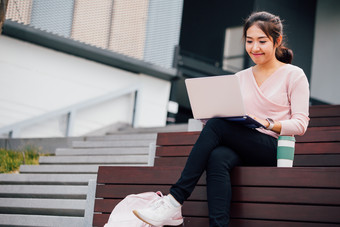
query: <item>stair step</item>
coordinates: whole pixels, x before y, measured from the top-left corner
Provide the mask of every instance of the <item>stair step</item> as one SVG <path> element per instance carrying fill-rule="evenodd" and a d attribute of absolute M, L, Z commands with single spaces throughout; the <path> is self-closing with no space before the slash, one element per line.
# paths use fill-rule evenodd
<path fill-rule="evenodd" d="M 64 226 L 81 227 L 85 226 L 84 223 L 84 218 L 82 217 L 76 217 L 58 216 L 36 215 L 11 214 L 0 214 L 0 225 L 3 226 L 37 226 L 35 227 L 42 226 Z"/>
<path fill-rule="evenodd" d="M 130 133 L 128 134 L 135 133 L 149 133 L 168 132 L 174 132 L 187 131 L 188 127 L 188 124 L 186 123 L 184 124 L 174 124 L 161 127 L 153 127 L 137 128 L 133 128 L 129 127 L 122 129 L 118 131 L 110 131 L 107 133 L 108 135 L 122 133 L 120 134 L 125 134 Z"/>
<path fill-rule="evenodd" d="M 76 216 L 83 217 L 86 204 L 86 200 L 57 199 L 43 199 L 21 198 L 0 198 L 0 213 L 5 213 L 28 214 L 52 215 L 67 216 Z"/>
<path fill-rule="evenodd" d="M 156 141 L 157 137 L 157 133 L 133 133 L 129 134 L 115 134 L 104 136 L 92 136 L 86 137 L 85 141 L 101 141 L 124 140 L 152 140 Z"/>
<path fill-rule="evenodd" d="M 23 184 L 28 185 L 26 184 L 47 185 L 88 185 L 88 180 L 92 179 L 96 180 L 97 176 L 96 174 L 0 174 L 0 184 Z"/>
<path fill-rule="evenodd" d="M 147 164 L 148 162 L 148 155 L 120 155 L 118 156 L 41 156 L 39 159 L 39 163 L 42 164 L 115 164 Z"/>
<path fill-rule="evenodd" d="M 76 149 L 70 148 L 60 148 L 56 149 L 56 156 L 66 156 L 85 155 L 89 156 L 92 155 L 133 155 L 131 154 L 148 155 L 149 153 L 149 148 L 147 147 L 134 147 L 126 148 L 122 147 L 120 148 L 92 148 L 90 149 L 86 148 L 84 149 L 80 148 Z"/>
<path fill-rule="evenodd" d="M 142 140 L 130 141 L 126 141 L 122 140 L 124 141 L 75 141 L 72 143 L 72 147 L 75 148 L 90 148 L 117 147 L 149 147 L 150 143 L 155 143 L 155 141 L 153 140 Z"/>
<path fill-rule="evenodd" d="M 87 192 L 88 190 L 88 186 L 80 186 L 48 185 L 21 185 L 19 188 L 18 185 L 0 185 L 0 197 L 13 198 L 45 198 L 68 199 L 86 199 Z"/>
<path fill-rule="evenodd" d="M 80 165 L 82 164 L 74 165 L 25 165 L 21 165 L 20 168 L 20 173 L 26 174 L 27 173 L 53 173 L 57 174 L 60 173 L 64 174 L 69 173 L 76 173 L 80 174 L 81 173 L 85 174 L 92 173 L 96 174 L 98 171 L 98 167 L 101 166 L 148 166 L 148 164 L 147 163 L 141 164 L 125 164 L 119 163 L 117 164 L 107 164 L 87 165 Z"/>

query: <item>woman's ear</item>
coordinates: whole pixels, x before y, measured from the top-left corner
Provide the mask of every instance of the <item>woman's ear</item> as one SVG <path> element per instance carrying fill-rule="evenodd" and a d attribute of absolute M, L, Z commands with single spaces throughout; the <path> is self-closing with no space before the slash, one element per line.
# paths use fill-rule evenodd
<path fill-rule="evenodd" d="M 282 35 L 281 35 L 277 38 L 276 47 L 279 47 L 282 43 Z"/>

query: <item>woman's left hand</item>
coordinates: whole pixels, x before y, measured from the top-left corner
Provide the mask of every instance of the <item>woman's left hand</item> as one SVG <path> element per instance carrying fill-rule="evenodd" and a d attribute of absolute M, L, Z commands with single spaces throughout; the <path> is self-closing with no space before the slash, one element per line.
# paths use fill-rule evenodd
<path fill-rule="evenodd" d="M 267 128 L 269 126 L 269 122 L 266 120 L 258 118 L 255 116 L 251 114 L 248 114 L 248 116 L 252 117 L 252 118 L 260 123 Z"/>
<path fill-rule="evenodd" d="M 255 116 L 251 114 L 248 114 L 248 116 L 252 117 L 252 118 L 260 123 L 264 126 L 265 126 L 265 128 L 269 127 L 269 125 L 270 125 L 268 121 L 263 119 L 258 118 Z M 281 131 L 282 127 L 281 122 L 277 121 L 274 122 L 274 126 L 271 130 L 279 134 L 281 133 Z"/>

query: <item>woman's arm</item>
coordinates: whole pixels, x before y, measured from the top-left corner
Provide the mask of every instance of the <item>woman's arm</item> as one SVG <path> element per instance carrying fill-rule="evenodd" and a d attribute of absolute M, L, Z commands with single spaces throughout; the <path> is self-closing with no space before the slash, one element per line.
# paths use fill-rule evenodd
<path fill-rule="evenodd" d="M 289 91 L 290 102 L 291 110 L 291 118 L 288 120 L 284 120 L 280 121 L 282 129 L 280 135 L 303 135 L 306 131 L 310 120 L 308 116 L 309 114 L 309 84 L 307 79 L 304 74 L 299 77 L 294 82 Z"/>

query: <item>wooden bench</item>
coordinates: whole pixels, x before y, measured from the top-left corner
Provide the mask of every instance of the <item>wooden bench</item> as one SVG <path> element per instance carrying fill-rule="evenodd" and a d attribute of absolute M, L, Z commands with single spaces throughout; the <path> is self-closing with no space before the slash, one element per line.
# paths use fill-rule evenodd
<path fill-rule="evenodd" d="M 297 138 L 294 168 L 260 167 L 236 167 L 232 173 L 232 179 L 233 193 L 231 209 L 231 226 L 245 226 L 249 227 L 256 226 L 304 226 L 308 227 L 339 226 L 340 220 L 340 126 L 326 126 L 321 123 L 326 121 L 321 120 L 318 124 L 310 127 L 305 135 Z M 155 191 L 159 190 L 167 194 L 171 185 L 179 178 L 181 171 L 193 145 L 201 132 L 178 132 L 176 133 L 158 133 L 157 144 L 155 167 L 100 167 L 98 172 L 94 219 L 93 226 L 103 226 L 107 221 L 110 213 L 117 203 L 127 195 L 149 191 Z M 183 212 L 186 227 L 208 227 L 208 216 L 205 179 L 203 175 L 189 200 L 184 203 Z M 315 111 L 311 118 L 318 118 L 322 120 L 322 116 Z"/>
<path fill-rule="evenodd" d="M 331 126 L 340 126 L 340 105 L 320 105 L 316 106 L 311 106 L 310 109 L 310 116 L 308 116 L 312 119 L 310 120 L 309 127 Z"/>

